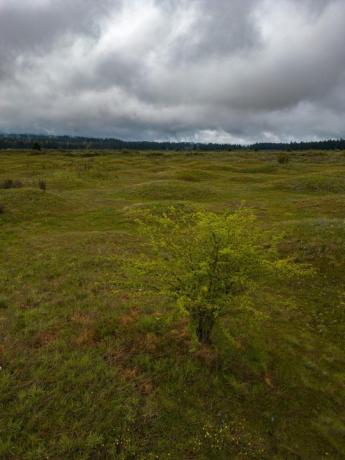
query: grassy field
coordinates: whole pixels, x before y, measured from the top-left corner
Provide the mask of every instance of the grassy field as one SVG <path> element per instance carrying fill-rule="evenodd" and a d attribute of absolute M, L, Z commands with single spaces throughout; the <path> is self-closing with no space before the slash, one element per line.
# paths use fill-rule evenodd
<path fill-rule="evenodd" d="M 112 153 L 54 152 L 41 154 L 0 152 L 0 186 L 7 180 L 20 181 L 13 187 L 0 189 L 0 460 L 83 459 L 197 460 L 288 459 L 345 459 L 345 152 L 318 152 L 290 153 L 289 164 L 278 164 L 276 153 Z M 254 301 L 262 314 L 254 320 L 248 314 L 235 313 L 223 319 L 215 334 L 213 346 L 198 347 L 185 319 L 174 315 L 174 307 L 155 292 L 149 281 L 144 284 L 128 276 L 124 263 L 139 253 L 144 242 L 135 222 L 145 209 L 163 211 L 172 205 L 219 211 L 238 209 L 244 200 L 246 207 L 252 208 L 264 227 L 285 235 L 280 251 L 297 261 L 312 264 L 316 276 L 299 284 L 286 287 L 272 284 L 271 289 L 256 293 Z M 40 179 L 46 182 L 46 192 L 37 186 Z"/>

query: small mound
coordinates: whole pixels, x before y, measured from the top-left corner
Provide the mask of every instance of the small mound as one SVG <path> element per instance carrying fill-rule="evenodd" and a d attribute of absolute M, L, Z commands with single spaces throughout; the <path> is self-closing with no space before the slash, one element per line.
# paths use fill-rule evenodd
<path fill-rule="evenodd" d="M 172 207 L 180 212 L 187 213 L 192 213 L 195 209 L 192 204 L 188 204 L 184 202 L 176 201 L 171 202 L 170 200 L 167 204 L 166 200 L 165 202 L 138 203 L 133 204 L 124 208 L 123 211 L 124 215 L 130 219 L 141 218 L 145 217 L 148 213 L 152 215 L 161 216 L 169 211 Z"/>
<path fill-rule="evenodd" d="M 271 174 L 276 173 L 279 169 L 277 165 L 269 164 L 263 164 L 265 165 L 260 165 L 248 167 L 236 168 L 235 171 L 239 173 L 248 174 Z"/>
<path fill-rule="evenodd" d="M 33 220 L 39 217 L 47 217 L 60 214 L 66 211 L 68 207 L 65 199 L 55 194 L 38 190 L 31 189 L 15 189 L 1 193 L 1 201 L 4 205 L 6 210 L 6 215 L 15 220 L 24 221 Z"/>
<path fill-rule="evenodd" d="M 191 200 L 194 201 L 206 201 L 213 198 L 216 194 L 215 191 L 206 186 L 204 187 L 176 180 L 156 180 L 158 181 L 147 182 L 128 187 L 123 193 L 130 198 L 135 198 L 156 201 L 162 200 L 187 201 Z"/>
<path fill-rule="evenodd" d="M 292 221 L 284 225 L 285 229 L 290 237 L 287 241 L 286 248 L 290 253 L 295 253 L 299 261 L 306 262 L 319 261 L 324 271 L 325 263 L 331 264 L 333 269 L 337 267 L 344 266 L 343 262 L 345 259 L 345 245 L 344 247 L 345 232 L 344 219 L 338 218 L 323 218 L 309 218 L 297 221 Z"/>
<path fill-rule="evenodd" d="M 178 172 L 174 175 L 175 179 L 184 181 L 189 182 L 198 182 L 215 179 L 217 178 L 217 175 L 208 172 L 203 170 L 186 170 Z"/>
<path fill-rule="evenodd" d="M 175 180 L 187 182 L 199 182 L 211 180 L 215 180 L 219 178 L 219 175 L 203 170 L 199 169 L 193 170 L 195 169 L 184 169 L 178 170 L 172 169 L 168 170 L 165 168 L 164 170 L 158 171 L 157 178 L 159 180 Z"/>
<path fill-rule="evenodd" d="M 211 163 L 204 166 L 207 167 L 208 171 L 225 172 L 225 171 L 232 172 L 237 172 L 237 167 L 234 166 L 229 164 L 222 163 L 218 162 L 220 163 L 215 163 L 213 164 Z"/>
<path fill-rule="evenodd" d="M 276 190 L 280 190 L 285 191 L 299 193 L 345 193 L 345 178 L 339 177 L 327 177 L 317 176 L 315 177 L 298 178 L 282 181 L 276 182 L 270 187 Z"/>

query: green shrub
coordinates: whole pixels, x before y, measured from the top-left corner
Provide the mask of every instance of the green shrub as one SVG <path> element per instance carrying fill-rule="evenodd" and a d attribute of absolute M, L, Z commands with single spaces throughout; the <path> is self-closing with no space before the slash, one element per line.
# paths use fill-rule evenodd
<path fill-rule="evenodd" d="M 23 185 L 21 181 L 19 180 L 5 179 L 7 180 L 4 180 L 1 186 L 1 188 L 6 189 L 17 188 L 21 188 Z"/>
<path fill-rule="evenodd" d="M 180 312 L 188 315 L 199 343 L 211 343 L 211 334 L 217 318 L 234 310 L 252 308 L 247 294 L 255 292 L 262 283 L 269 283 L 277 277 L 281 280 L 302 275 L 306 270 L 287 260 L 278 259 L 276 248 L 277 241 L 272 244 L 270 249 L 264 249 L 264 235 L 262 229 L 257 223 L 255 217 L 250 210 L 242 209 L 231 214 L 218 214 L 204 211 L 200 212 L 184 213 L 173 208 L 162 217 L 150 215 L 141 224 L 142 230 L 147 236 L 155 257 L 143 256 L 138 260 L 131 262 L 131 270 L 146 277 L 150 276 L 150 281 L 162 294 L 175 300 Z"/>

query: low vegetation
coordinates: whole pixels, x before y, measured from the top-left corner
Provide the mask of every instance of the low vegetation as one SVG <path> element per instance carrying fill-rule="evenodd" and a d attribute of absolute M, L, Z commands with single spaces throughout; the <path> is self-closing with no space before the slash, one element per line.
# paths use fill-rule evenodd
<path fill-rule="evenodd" d="M 45 145 L 40 155 L 6 150 L 0 153 L 0 339 L 0 460 L 194 459 L 199 460 L 325 459 L 340 460 L 345 457 L 345 224 L 344 152 L 286 152 L 289 162 L 277 162 L 277 152 L 249 152 L 245 151 L 184 153 L 148 152 L 46 152 Z"/>
<path fill-rule="evenodd" d="M 19 180 L 6 179 L 2 181 L 1 188 L 5 189 L 16 188 L 21 188 L 23 185 L 21 181 Z"/>
<path fill-rule="evenodd" d="M 41 179 L 40 179 L 38 183 L 38 185 L 40 189 L 40 190 L 45 191 L 46 191 L 46 181 Z"/>
<path fill-rule="evenodd" d="M 284 152 L 283 152 L 278 155 L 278 163 L 283 164 L 287 164 L 289 161 L 289 154 Z"/>

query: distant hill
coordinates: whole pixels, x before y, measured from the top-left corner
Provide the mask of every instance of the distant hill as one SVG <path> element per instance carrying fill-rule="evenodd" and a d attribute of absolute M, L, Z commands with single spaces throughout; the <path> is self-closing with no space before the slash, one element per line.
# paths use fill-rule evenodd
<path fill-rule="evenodd" d="M 209 151 L 251 150 L 260 151 L 266 151 L 273 150 L 277 151 L 288 150 L 292 151 L 315 150 L 332 150 L 345 149 L 345 139 L 292 143 L 258 143 L 247 146 L 227 144 L 176 142 L 127 141 L 111 138 L 96 138 L 64 136 L 22 134 L 0 134 L 0 149 L 39 149 L 86 150 L 147 150 L 170 151 L 198 150 Z"/>

